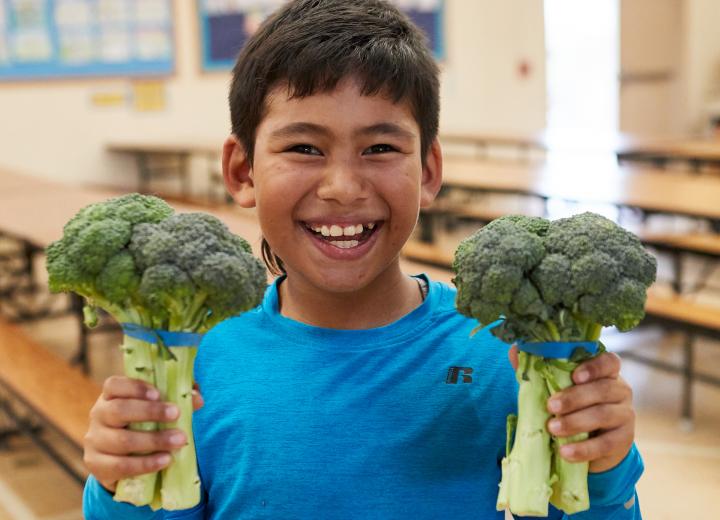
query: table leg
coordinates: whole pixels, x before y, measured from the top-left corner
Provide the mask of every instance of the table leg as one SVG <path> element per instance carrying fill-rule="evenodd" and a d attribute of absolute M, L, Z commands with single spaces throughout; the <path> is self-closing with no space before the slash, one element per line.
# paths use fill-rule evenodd
<path fill-rule="evenodd" d="M 682 406 L 682 418 L 685 428 L 692 428 L 692 394 L 694 379 L 694 371 L 693 367 L 694 359 L 694 334 L 687 333 L 685 342 L 683 346 L 683 383 Z"/>
<path fill-rule="evenodd" d="M 136 156 L 136 160 L 138 168 L 139 180 L 138 189 L 139 193 L 143 193 L 144 194 L 149 192 L 149 186 L 151 175 L 149 168 L 148 159 L 146 154 L 141 152 L 137 152 Z"/>

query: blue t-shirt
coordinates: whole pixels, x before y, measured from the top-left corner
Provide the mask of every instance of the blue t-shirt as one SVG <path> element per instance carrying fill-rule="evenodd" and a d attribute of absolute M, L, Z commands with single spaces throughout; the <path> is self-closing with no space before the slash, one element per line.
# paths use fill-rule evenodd
<path fill-rule="evenodd" d="M 476 322 L 456 313 L 454 288 L 432 281 L 424 304 L 389 326 L 363 330 L 339 330 L 314 327 L 283 317 L 279 312 L 277 282 L 269 287 L 260 307 L 219 324 L 207 334 L 200 347 L 194 370 L 206 404 L 192 417 L 203 491 L 203 503 L 188 511 L 159 512 L 118 503 L 91 476 L 84 492 L 84 510 L 87 520 L 180 518 L 185 519 L 434 519 L 443 518 L 504 519 L 503 513 L 495 510 L 502 457 L 504 453 L 506 416 L 516 409 L 517 384 L 507 357 L 507 346 L 492 336 L 487 328 L 470 337 Z M 586 520 L 636 520 L 641 518 L 634 488 L 643 466 L 636 448 L 613 470 L 589 476 L 591 510 L 571 517 Z M 561 519 L 563 514 L 553 509 L 549 518 Z"/>

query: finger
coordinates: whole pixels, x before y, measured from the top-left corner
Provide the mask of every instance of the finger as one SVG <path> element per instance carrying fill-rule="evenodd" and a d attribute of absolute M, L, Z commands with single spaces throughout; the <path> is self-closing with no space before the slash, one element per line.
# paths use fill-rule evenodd
<path fill-rule="evenodd" d="M 164 468 L 170 464 L 172 458 L 170 454 L 166 452 L 156 453 L 150 455 L 134 456 L 117 456 L 95 452 L 85 457 L 85 464 L 94 476 L 103 482 L 108 483 L 113 483 L 125 478 L 155 472 Z"/>
<path fill-rule="evenodd" d="M 565 445 L 560 448 L 560 455 L 565 459 L 572 462 L 576 462 L 591 461 L 610 456 L 615 453 L 621 452 L 626 454 L 633 442 L 633 428 L 630 424 L 618 428 L 603 432 L 596 436 L 584 441 Z"/>
<path fill-rule="evenodd" d="M 144 381 L 123 376 L 111 376 L 105 380 L 103 387 L 102 394 L 103 398 L 107 400 L 118 398 L 140 399 L 155 400 L 159 399 L 160 395 L 157 389 L 148 383 Z"/>
<path fill-rule="evenodd" d="M 573 372 L 573 381 L 577 384 L 586 383 L 590 381 L 602 378 L 616 378 L 619 376 L 621 364 L 619 356 L 613 353 L 606 352 L 579 365 Z"/>
<path fill-rule="evenodd" d="M 85 445 L 90 446 L 95 450 L 101 453 L 112 455 L 125 456 L 133 454 L 149 454 L 157 452 L 175 450 L 187 445 L 186 435 L 180 429 L 171 429 L 163 431 L 144 432 L 113 428 L 103 428 L 88 433 L 85 438 Z"/>
<path fill-rule="evenodd" d="M 123 428 L 134 422 L 169 422 L 177 419 L 179 415 L 179 410 L 177 406 L 171 403 L 157 402 L 133 399 L 112 399 L 114 400 L 104 402 L 101 406 L 95 407 L 91 413 L 104 425 L 113 428 Z"/>
<path fill-rule="evenodd" d="M 556 415 L 568 414 L 597 404 L 608 403 L 620 403 L 627 400 L 632 402 L 632 391 L 630 387 L 623 379 L 604 378 L 584 384 L 569 387 L 553 395 L 548 401 L 548 411 Z"/>
<path fill-rule="evenodd" d="M 593 432 L 597 430 L 607 430 L 617 428 L 627 423 L 632 423 L 634 420 L 634 413 L 631 407 L 625 404 L 600 404 L 566 415 L 550 419 L 548 423 L 548 431 L 556 437 L 566 437 L 577 434 Z"/>
<path fill-rule="evenodd" d="M 193 410 L 197 410 L 203 407 L 204 405 L 204 400 L 201 394 L 200 394 L 198 390 L 193 390 L 192 393 L 192 398 Z"/>
<path fill-rule="evenodd" d="M 511 364 L 512 365 L 514 370 L 517 370 L 519 364 L 518 357 L 518 349 L 516 345 L 513 345 L 508 352 L 508 356 Z"/>

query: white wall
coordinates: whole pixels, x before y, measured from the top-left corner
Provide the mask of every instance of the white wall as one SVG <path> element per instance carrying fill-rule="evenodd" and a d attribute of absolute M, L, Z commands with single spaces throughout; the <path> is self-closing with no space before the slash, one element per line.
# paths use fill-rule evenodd
<path fill-rule="evenodd" d="M 685 40 L 684 49 L 685 113 L 684 127 L 685 132 L 702 133 L 707 130 L 707 120 L 706 105 L 712 101 L 720 102 L 720 2 L 716 0 L 685 0 L 684 26 Z"/>
<path fill-rule="evenodd" d="M 544 21 L 543 2 L 538 0 L 446 0 L 446 19 L 448 58 L 444 64 L 441 127 L 450 130 L 533 133 L 544 129 L 546 111 Z M 530 76 L 522 79 L 518 73 L 519 63 L 524 60 L 530 65 Z"/>
<path fill-rule="evenodd" d="M 175 0 L 177 71 L 166 81 L 167 109 L 160 112 L 137 112 L 129 105 L 100 108 L 91 103 L 92 93 L 130 89 L 131 81 L 126 79 L 48 81 L 29 83 L 0 83 L 0 166 L 52 178 L 134 187 L 135 169 L 131 160 L 104 152 L 104 144 L 113 139 L 178 138 L 196 137 L 202 141 L 217 140 L 219 148 L 230 127 L 226 101 L 230 73 L 204 74 L 199 69 L 198 30 L 194 2 L 187 0 Z M 532 132 L 543 128 L 545 111 L 544 58 L 542 2 L 535 0 L 446 0 L 447 59 L 443 64 L 443 106 L 441 126 L 448 129 Z M 533 68 L 529 79 L 519 80 L 516 68 L 520 59 L 527 59 Z M 202 162 L 195 162 L 195 187 L 201 187 Z"/>

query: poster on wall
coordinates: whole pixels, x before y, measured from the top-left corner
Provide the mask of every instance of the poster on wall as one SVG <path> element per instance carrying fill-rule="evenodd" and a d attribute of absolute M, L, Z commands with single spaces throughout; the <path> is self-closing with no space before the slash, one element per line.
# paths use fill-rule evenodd
<path fill-rule="evenodd" d="M 155 75 L 172 73 L 174 66 L 173 24 L 171 0 L 0 0 L 0 80 L 20 80 L 85 76 L 128 75 Z"/>
<path fill-rule="evenodd" d="M 203 70 L 225 70 L 232 67 L 239 51 L 268 15 L 285 3 L 286 0 L 197 0 L 201 32 Z M 411 18 L 426 34 L 431 48 L 438 59 L 444 58 L 443 12 L 443 0 L 391 0 Z"/>

